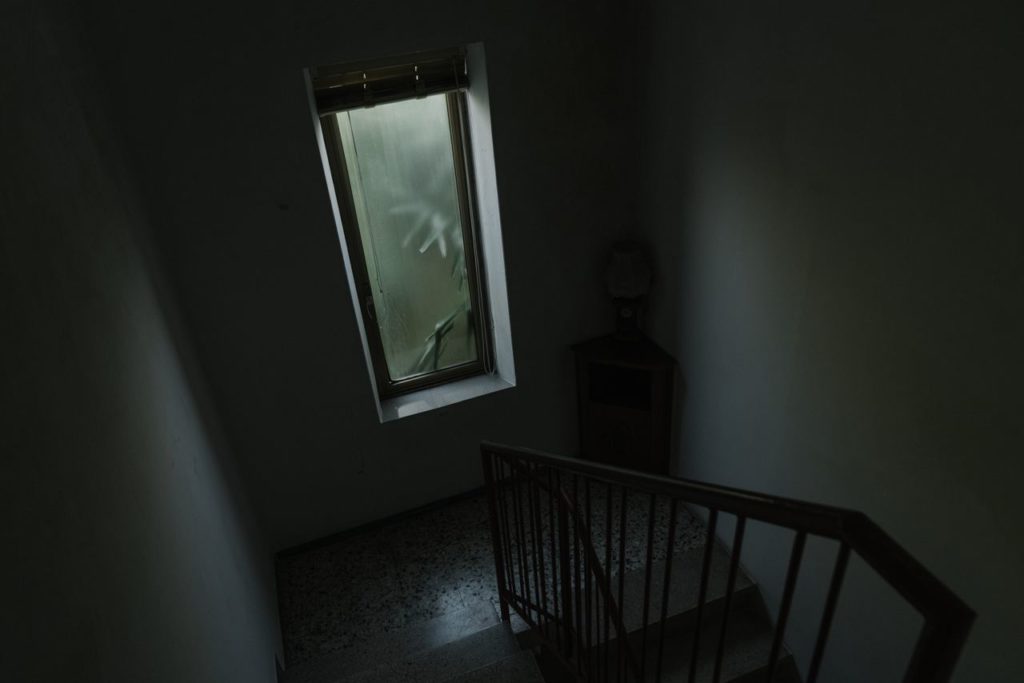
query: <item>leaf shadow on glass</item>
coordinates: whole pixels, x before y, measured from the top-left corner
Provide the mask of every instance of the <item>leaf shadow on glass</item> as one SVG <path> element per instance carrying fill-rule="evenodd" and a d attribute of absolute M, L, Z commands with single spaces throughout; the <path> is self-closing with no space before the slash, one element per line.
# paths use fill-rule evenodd
<path fill-rule="evenodd" d="M 340 141 L 344 150 L 366 282 L 373 301 L 376 328 L 389 382 L 400 382 L 478 361 L 471 273 L 472 255 L 466 255 L 465 225 L 458 164 L 460 141 L 452 127 L 451 103 L 444 94 L 349 111 L 338 115 Z"/>
<path fill-rule="evenodd" d="M 459 220 L 453 218 L 449 208 L 450 178 L 445 176 L 448 169 L 448 159 L 438 159 L 435 170 L 426 184 L 413 196 L 408 191 L 401 191 L 396 198 L 399 203 L 389 210 L 392 215 L 406 217 L 412 223 L 401 244 L 403 248 L 415 248 L 418 253 L 429 257 L 431 247 L 436 247 L 439 258 L 446 259 L 450 250 L 454 254 L 449 276 L 455 280 L 458 292 L 464 292 L 467 284 L 467 275 L 462 227 Z M 432 332 L 423 340 L 424 349 L 413 369 L 417 374 L 439 370 L 441 356 L 447 347 L 450 335 L 460 317 L 464 315 L 468 330 L 474 330 L 473 310 L 467 297 L 463 297 L 450 313 L 436 322 Z M 467 353 L 474 342 L 472 333 L 465 336 Z"/>

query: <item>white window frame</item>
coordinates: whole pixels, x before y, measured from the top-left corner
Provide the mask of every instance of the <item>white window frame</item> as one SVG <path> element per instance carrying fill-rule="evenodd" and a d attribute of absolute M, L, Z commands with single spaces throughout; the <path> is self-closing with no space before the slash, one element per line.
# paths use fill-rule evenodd
<path fill-rule="evenodd" d="M 399 394 L 382 385 L 380 368 L 375 365 L 374 340 L 375 330 L 367 331 L 358 276 L 361 254 L 351 253 L 344 220 L 331 170 L 330 153 L 314 95 L 313 70 L 307 69 L 305 75 L 314 126 L 349 287 L 375 403 L 380 421 L 387 422 L 514 387 L 516 382 L 513 356 L 500 215 L 497 192 L 487 79 L 483 46 L 477 43 L 465 47 L 467 69 L 470 75 L 469 86 L 460 94 L 467 156 L 472 160 L 467 179 L 474 201 L 476 252 L 484 317 L 478 322 L 489 339 L 487 370 L 468 376 L 462 376 Z"/>

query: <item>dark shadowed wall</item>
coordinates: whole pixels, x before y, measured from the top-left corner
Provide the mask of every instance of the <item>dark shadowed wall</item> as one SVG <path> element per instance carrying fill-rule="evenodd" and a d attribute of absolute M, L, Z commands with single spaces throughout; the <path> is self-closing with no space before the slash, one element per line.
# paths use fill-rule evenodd
<path fill-rule="evenodd" d="M 0 615 L 0 677 L 10 681 L 273 682 L 279 642 L 272 559 L 267 539 L 258 531 L 226 457 L 228 453 L 176 322 L 173 305 L 147 255 L 147 220 L 119 153 L 120 143 L 95 96 L 95 82 L 68 16 L 38 3 L 6 3 L 0 11 L 0 285 L 0 493 L 3 605 Z"/>
<path fill-rule="evenodd" d="M 676 463 L 684 476 L 865 510 L 966 599 L 980 614 L 956 681 L 1024 680 L 1018 645 L 1024 635 L 1024 541 L 1020 492 L 1024 448 L 1021 389 L 1024 384 L 1024 217 L 1019 200 L 1024 152 L 1024 102 L 1016 85 L 1022 71 L 1020 22 L 1009 8 L 952 3 L 913 8 L 903 3 L 679 3 L 654 1 L 640 32 L 649 77 L 643 127 L 643 225 L 656 249 L 660 277 L 654 309 L 654 335 L 679 357 L 688 388 Z M 857 566 L 839 612 L 853 627 L 837 635 L 824 681 L 895 680 L 906 651 L 898 646 L 917 624 Z M 789 641 L 802 652 L 820 613 L 809 606 L 822 595 L 831 557 L 814 550 Z M 764 536 L 750 546 L 743 559 L 777 601 L 789 539 Z"/>
<path fill-rule="evenodd" d="M 250 490 L 276 548 L 286 547 L 481 485 L 477 447 L 481 439 L 505 440 L 565 452 L 575 449 L 573 373 L 568 345 L 609 329 L 612 318 L 600 278 L 609 243 L 626 228 L 629 170 L 620 163 L 629 146 L 622 121 L 631 110 L 621 36 L 630 34 L 631 16 L 615 3 L 481 2 L 249 2 L 235 10 L 206 6 L 191 12 L 180 3 L 157 3 L 110 12 L 81 10 L 107 81 L 106 92 L 133 153 L 167 267 Z M 518 387 L 512 390 L 382 426 L 377 421 L 301 76 L 306 66 L 482 41 L 486 50 Z"/>

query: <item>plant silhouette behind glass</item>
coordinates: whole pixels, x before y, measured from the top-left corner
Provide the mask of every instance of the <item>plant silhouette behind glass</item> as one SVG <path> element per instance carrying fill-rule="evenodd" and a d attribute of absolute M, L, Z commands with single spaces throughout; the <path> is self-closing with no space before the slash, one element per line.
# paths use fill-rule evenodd
<path fill-rule="evenodd" d="M 441 259 L 446 259 L 450 249 L 453 253 L 453 261 L 449 276 L 457 282 L 457 291 L 462 292 L 466 289 L 467 277 L 463 236 L 456 197 L 450 180 L 452 176 L 449 157 L 439 155 L 434 171 L 414 192 L 402 191 L 397 199 L 401 202 L 391 208 L 389 213 L 406 218 L 410 226 L 401 244 L 404 249 L 415 245 L 419 254 L 426 254 L 435 246 Z M 423 340 L 425 348 L 412 370 L 418 374 L 438 370 L 442 354 L 447 347 L 450 335 L 460 317 L 464 314 L 469 332 L 466 336 L 468 352 L 473 340 L 473 312 L 468 296 L 463 296 L 451 312 L 435 322 L 433 331 Z"/>

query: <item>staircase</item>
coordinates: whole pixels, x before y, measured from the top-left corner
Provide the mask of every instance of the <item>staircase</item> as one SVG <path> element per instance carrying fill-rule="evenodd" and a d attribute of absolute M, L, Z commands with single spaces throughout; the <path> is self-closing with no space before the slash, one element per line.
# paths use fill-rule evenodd
<path fill-rule="evenodd" d="M 923 615 L 924 623 L 918 643 L 909 645 L 905 683 L 940 683 L 949 680 L 974 613 L 883 532 L 858 513 L 630 471 L 486 443 L 482 448 L 498 594 L 469 601 L 466 607 L 377 636 L 350 648 L 292 666 L 284 674 L 284 683 L 340 683 L 344 681 L 520 681 L 524 682 L 663 681 L 674 683 L 814 683 L 818 680 L 850 554 L 856 553 Z M 813 649 L 798 658 L 787 648 L 787 622 L 808 536 L 836 543 L 835 561 Z M 793 538 L 780 603 L 769 606 L 740 561 L 748 520 L 788 529 Z M 482 545 L 478 561 L 487 562 Z"/>
<path fill-rule="evenodd" d="M 478 601 L 467 608 L 382 635 L 361 645 L 287 669 L 284 683 L 335 683 L 364 681 L 453 682 L 487 681 L 535 683 L 576 679 L 557 659 L 546 655 L 543 645 L 525 622 L 515 617 L 504 623 L 490 602 Z M 731 628 L 722 681 L 763 680 L 764 665 L 771 642 L 771 624 L 757 585 L 742 571 L 737 577 L 732 599 Z M 703 545 L 675 553 L 673 579 L 678 578 L 670 588 L 668 612 L 664 624 L 666 636 L 689 640 L 695 625 L 698 595 L 695 588 L 703 558 Z M 724 549 L 716 545 L 712 556 L 707 595 L 702 618 L 711 630 L 721 623 L 730 559 Z M 624 573 L 623 582 L 628 608 L 623 617 L 633 641 L 642 637 L 643 616 L 638 598 L 644 594 L 645 570 L 635 568 Z M 688 681 L 690 653 L 680 649 L 666 653 L 663 681 Z M 798 682 L 792 658 L 786 653 L 776 683 Z M 696 670 L 696 682 L 711 681 L 712 659 L 705 653 Z M 652 576 L 662 577 L 666 560 L 652 562 Z M 653 589 L 661 591 L 662 578 L 652 578 Z"/>
<path fill-rule="evenodd" d="M 706 591 L 702 608 L 698 609 L 700 576 L 705 553 L 704 546 L 674 556 L 665 620 L 652 614 L 648 620 L 648 645 L 663 637 L 666 643 L 692 644 L 699 619 L 702 633 L 721 634 L 724 615 L 728 609 L 729 619 L 719 680 L 725 682 L 755 680 L 766 681 L 766 666 L 772 645 L 773 625 L 760 590 L 751 578 L 739 569 L 730 595 L 727 591 L 731 558 L 721 546 L 713 544 Z M 625 575 L 623 621 L 634 649 L 641 652 L 644 635 L 642 608 L 645 574 L 643 570 L 635 570 Z M 694 653 L 690 647 L 666 647 L 661 665 L 660 681 L 688 681 Z M 702 683 L 713 680 L 717 639 L 699 648 L 694 671 L 694 683 Z M 800 680 L 790 652 L 782 650 L 774 682 L 779 683 L 795 683 Z M 662 593 L 666 561 L 652 562 L 651 592 L 658 595 Z M 651 647 L 645 669 L 653 679 L 657 671 L 657 652 Z"/>
<path fill-rule="evenodd" d="M 673 555 L 673 569 L 665 616 L 649 614 L 645 636 L 642 601 L 647 573 L 642 569 L 628 570 L 624 576 L 625 609 L 623 615 L 627 638 L 639 652 L 646 636 L 649 645 L 660 639 L 663 632 L 666 642 L 692 643 L 698 621 L 705 633 L 720 633 L 727 606 L 730 615 L 719 679 L 724 683 L 764 682 L 772 642 L 773 626 L 758 586 L 741 570 L 737 573 L 731 598 L 726 597 L 731 557 L 717 544 L 713 547 L 706 594 L 702 609 L 698 605 L 698 587 L 704 555 L 702 546 Z M 670 647 L 665 650 L 660 672 L 657 672 L 657 653 L 653 648 L 649 651 L 645 672 L 650 680 L 689 683 L 693 651 L 685 647 Z M 706 683 L 714 679 L 716 641 L 699 650 L 693 670 L 693 683 Z M 587 678 L 555 657 L 548 657 L 547 680 L 577 680 Z M 790 652 L 783 651 L 773 680 L 777 683 L 798 683 L 800 679 Z M 599 642 L 588 648 L 592 659 L 606 658 L 614 663 L 616 642 L 595 636 Z M 667 561 L 652 561 L 651 589 L 660 594 L 663 588 L 663 578 Z M 541 661 L 546 661 L 542 645 L 538 650 Z M 605 669 L 614 673 L 617 668 L 613 665 Z"/>
<path fill-rule="evenodd" d="M 501 617 L 508 621 L 514 613 L 528 625 L 546 657 L 560 665 L 565 680 L 685 681 L 689 683 L 799 682 L 803 671 L 807 683 L 819 680 L 849 560 L 855 554 L 923 618 L 917 642 L 906 644 L 907 662 L 903 683 L 940 683 L 949 681 L 973 620 L 972 610 L 863 513 L 701 483 L 659 476 L 487 442 L 480 449 L 490 502 L 490 517 Z M 808 539 L 835 551 L 828 589 L 819 606 L 814 641 L 802 642 L 799 661 L 787 647 L 787 628 Z M 740 563 L 749 521 L 791 540 L 779 548 L 779 555 L 789 559 L 778 602 L 769 608 Z M 679 553 L 677 528 L 683 514 L 706 519 L 704 546 Z M 799 617 L 805 622 L 809 611 L 804 607 Z"/>

